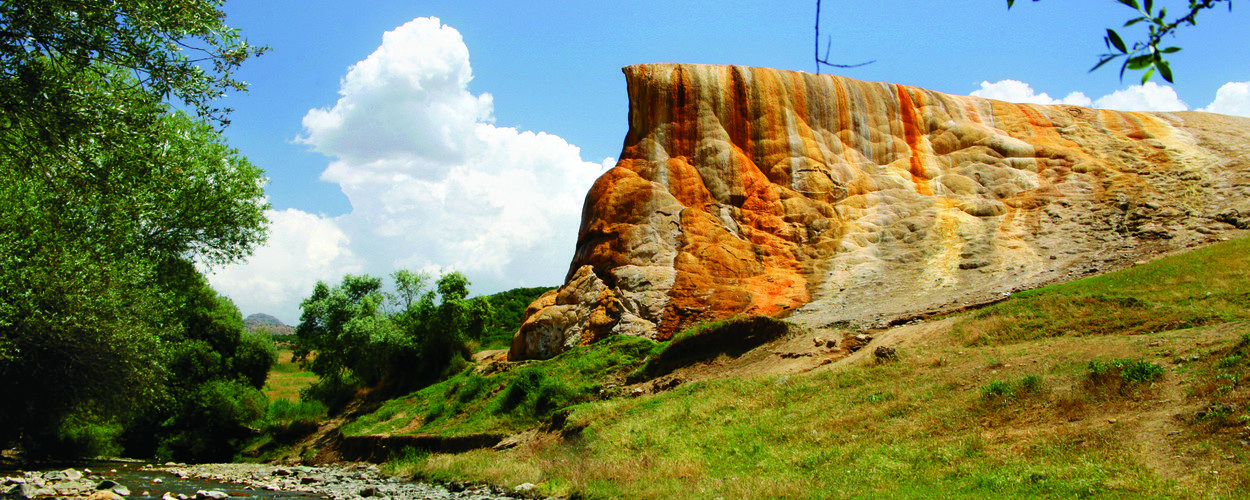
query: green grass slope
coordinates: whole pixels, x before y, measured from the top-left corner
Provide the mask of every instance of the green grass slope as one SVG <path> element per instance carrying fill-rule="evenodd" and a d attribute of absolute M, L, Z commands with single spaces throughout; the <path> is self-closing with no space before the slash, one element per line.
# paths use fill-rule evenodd
<path fill-rule="evenodd" d="M 1250 377 L 1250 239 L 1239 239 L 1107 275 L 1018 294 L 994 306 L 889 332 L 900 355 L 896 361 L 838 363 L 793 376 L 711 380 L 635 397 L 614 384 L 649 372 L 649 361 L 690 358 L 689 352 L 663 354 L 670 345 L 620 337 L 549 360 L 503 367 L 493 372 L 465 372 L 448 381 L 395 400 L 345 428 L 346 434 L 422 434 L 446 436 L 540 430 L 515 447 L 454 454 L 413 453 L 387 465 L 395 473 L 493 482 L 508 487 L 530 482 L 543 494 L 605 498 L 1250 498 Z M 717 328 L 742 328 L 733 320 L 689 335 L 715 337 Z"/>

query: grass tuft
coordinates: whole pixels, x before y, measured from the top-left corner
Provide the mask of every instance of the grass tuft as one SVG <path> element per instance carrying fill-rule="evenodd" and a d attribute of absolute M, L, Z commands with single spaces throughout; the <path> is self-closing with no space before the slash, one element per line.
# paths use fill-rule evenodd
<path fill-rule="evenodd" d="M 1017 400 L 1024 397 L 1038 395 L 1044 391 L 1043 379 L 1037 375 L 1027 375 L 1017 380 L 996 380 L 980 388 L 982 400 L 991 403 L 1004 403 Z"/>

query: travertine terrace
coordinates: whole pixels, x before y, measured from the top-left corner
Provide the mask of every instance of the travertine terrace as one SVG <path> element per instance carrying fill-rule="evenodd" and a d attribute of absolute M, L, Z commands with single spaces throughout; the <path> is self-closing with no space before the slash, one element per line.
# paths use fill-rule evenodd
<path fill-rule="evenodd" d="M 564 287 L 535 301 L 513 342 L 510 359 L 544 358 L 618 332 L 662 339 L 695 322 L 747 313 L 781 315 L 810 326 L 873 326 L 918 313 L 986 301 L 1013 291 L 1102 270 L 1149 255 L 1217 239 L 1223 231 L 1250 226 L 1250 120 L 1203 113 L 1130 113 L 1074 107 L 1018 104 L 940 93 L 908 86 L 764 68 L 675 64 L 650 64 L 625 67 L 630 102 L 629 129 L 618 165 L 600 177 L 586 197 L 575 257 Z"/>

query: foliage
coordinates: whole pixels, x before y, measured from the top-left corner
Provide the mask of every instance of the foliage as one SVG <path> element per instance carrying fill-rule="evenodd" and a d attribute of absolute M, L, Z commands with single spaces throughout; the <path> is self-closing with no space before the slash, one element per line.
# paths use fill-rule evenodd
<path fill-rule="evenodd" d="M 630 336 L 613 336 L 588 346 L 570 350 L 548 360 L 531 362 L 486 375 L 467 369 L 443 381 L 386 403 L 379 409 L 344 427 L 345 434 L 370 434 L 412 428 L 414 433 L 444 436 L 462 436 L 480 433 L 519 432 L 576 405 L 617 395 L 622 378 L 656 353 L 661 345 L 649 340 Z"/>
<path fill-rule="evenodd" d="M 484 303 L 489 306 L 490 320 L 481 330 L 481 338 L 475 338 L 479 343 L 479 349 L 502 349 L 510 347 L 513 335 L 519 330 L 524 313 L 529 305 L 540 296 L 554 289 L 554 287 L 536 287 L 532 288 L 518 288 L 483 297 Z"/>
<path fill-rule="evenodd" d="M 1250 380 L 1250 321 L 1233 321 L 1196 328 L 1139 335 L 1046 335 L 1004 344 L 966 346 L 936 327 L 905 342 L 925 350 L 925 356 L 905 356 L 890 364 L 839 363 L 805 373 L 687 382 L 670 389 L 641 395 L 613 386 L 665 345 L 619 336 L 542 361 L 465 371 L 447 380 L 385 403 L 382 408 L 343 428 L 347 435 L 412 434 L 427 436 L 513 435 L 537 427 L 545 431 L 516 447 L 455 453 L 419 452 L 386 463 L 388 472 L 434 479 L 539 485 L 534 494 L 576 498 L 860 498 L 1241 498 L 1250 473 L 1240 441 L 1250 414 L 1250 385 L 1233 381 Z M 1244 278 L 1229 257 L 1244 246 L 1211 247 L 1114 277 L 1083 280 L 1070 288 L 1141 300 L 1192 300 L 1214 305 L 1193 289 L 1203 286 L 1232 298 Z M 1177 375 L 1157 397 L 1102 400 L 1088 390 L 1089 362 L 1109 353 L 1130 361 L 1175 359 Z M 536 406 L 544 385 L 571 389 L 579 398 L 544 415 Z M 1163 471 L 1154 466 L 1173 458 L 1180 448 L 1188 458 Z M 1191 273 L 1203 280 L 1197 285 L 1176 278 Z M 1140 432 L 1160 426 L 1180 432 Z M 1014 395 L 1000 401 L 984 392 Z M 495 411 L 511 400 L 512 411 Z M 986 411 L 994 400 L 1004 405 Z"/>
<path fill-rule="evenodd" d="M 161 270 L 168 296 L 174 297 L 172 317 L 180 327 L 161 334 L 161 360 L 168 376 L 158 397 L 128 423 L 124 439 L 128 454 L 186 461 L 229 461 L 251 434 L 265 415 L 269 400 L 260 389 L 264 386 L 269 371 L 278 358 L 277 350 L 268 336 L 248 332 L 244 329 L 240 313 L 230 299 L 218 295 L 189 263 L 181 260 L 164 264 Z"/>
<path fill-rule="evenodd" d="M 955 382 L 968 374 L 944 376 L 906 361 L 884 365 L 861 364 L 838 370 L 792 376 L 782 385 L 773 377 L 752 377 L 685 384 L 663 393 L 586 402 L 561 410 L 562 419 L 548 420 L 558 430 L 513 449 L 402 457 L 386 465 L 391 473 L 507 484 L 535 483 L 540 495 L 591 498 L 680 498 L 696 496 L 737 498 L 1001 498 L 1178 497 L 1176 483 L 1143 473 L 1116 434 L 1085 432 L 1047 420 L 1026 429 L 982 427 L 977 391 L 964 391 Z M 380 423 L 352 431 L 362 433 L 384 429 Z M 548 378 L 560 372 L 543 361 Z M 401 409 L 390 426 L 402 426 Z M 424 431 L 435 432 L 438 423 L 430 423 Z"/>
<path fill-rule="evenodd" d="M 1175 46 L 1160 48 L 1164 38 L 1169 35 L 1175 36 L 1175 32 L 1182 26 L 1196 26 L 1196 17 L 1202 11 L 1218 7 L 1221 3 L 1226 3 L 1230 12 L 1232 8 L 1232 0 L 1189 0 L 1188 10 L 1182 15 L 1169 20 L 1166 7 L 1161 7 L 1155 12 L 1152 0 L 1145 0 L 1140 3 L 1136 0 L 1116 0 L 1121 4 L 1136 10 L 1140 16 L 1133 17 L 1124 24 L 1125 28 L 1141 23 L 1148 25 L 1148 35 L 1145 41 L 1135 41 L 1130 48 L 1115 30 L 1107 29 L 1104 42 L 1109 52 L 1100 56 L 1099 62 L 1090 70 L 1091 72 L 1116 59 L 1124 58 L 1120 72 L 1121 80 L 1125 70 L 1145 70 L 1141 80 L 1143 84 L 1151 78 L 1156 70 L 1169 83 L 1173 82 L 1173 75 L 1169 64 L 1164 56 L 1182 50 Z M 1006 0 L 1009 10 L 1013 5 L 1015 0 Z"/>
<path fill-rule="evenodd" d="M 93 402 L 100 418 L 116 418 L 156 396 L 163 371 L 157 370 L 159 333 L 168 327 L 171 291 L 160 288 L 162 262 L 195 255 L 214 262 L 228 262 L 246 254 L 264 238 L 265 224 L 261 172 L 225 145 L 213 130 L 180 114 L 168 114 L 149 124 L 127 124 L 145 132 L 125 147 L 102 149 L 88 137 L 71 144 L 72 156 L 56 156 L 37 142 L 29 144 L 25 155 L 0 155 L 0 194 L 7 204 L 0 216 L 0 371 L 0 394 L 8 407 L 0 416 L 0 441 L 10 441 L 26 427 L 46 427 L 81 403 Z M 95 81 L 100 92 L 128 92 L 123 82 Z M 28 437 L 49 435 L 47 430 L 24 434 Z"/>
<path fill-rule="evenodd" d="M 1125 358 L 1106 361 L 1092 360 L 1087 367 L 1086 387 L 1094 391 L 1102 391 L 1113 392 L 1123 395 L 1128 395 L 1143 386 L 1163 376 L 1166 371 L 1162 366 L 1140 359 L 1129 359 Z"/>
<path fill-rule="evenodd" d="M 409 390 L 437 381 L 447 372 L 457 368 L 469 354 L 465 339 L 480 334 L 481 317 L 489 314 L 489 310 L 474 306 L 479 301 L 467 299 L 469 282 L 461 273 L 453 272 L 440 276 L 433 289 L 428 288 L 429 276 L 400 269 L 392 275 L 396 283 L 396 295 L 383 293 L 381 278 L 346 275 L 341 284 L 332 288 L 322 282 L 317 283 L 311 296 L 300 303 L 303 310 L 296 332 L 298 345 L 294 351 L 295 360 L 321 379 L 305 393 L 333 409 L 340 408 L 356 387 L 379 387 L 389 391 Z"/>
<path fill-rule="evenodd" d="M 224 462 L 232 460 L 238 450 L 254 432 L 250 426 L 257 424 L 265 415 L 268 401 L 257 389 L 236 381 L 214 380 L 197 386 L 175 402 L 171 419 L 163 423 L 161 431 L 162 436 L 156 456 L 163 460 Z"/>
<path fill-rule="evenodd" d="M 100 456 L 109 457 L 120 456 L 123 450 L 119 444 L 119 438 L 124 429 L 120 424 L 113 422 L 101 422 L 93 418 L 90 410 L 85 409 L 72 414 L 61 424 L 55 441 L 41 443 L 54 449 L 44 452 L 49 455 L 75 455 L 96 457 Z"/>
<path fill-rule="evenodd" d="M 71 250 L 93 253 L 96 258 L 113 260 L 128 256 L 151 258 L 194 256 L 214 264 L 230 263 L 247 255 L 266 237 L 265 201 L 263 195 L 263 173 L 225 143 L 219 133 L 181 113 L 169 113 L 164 105 L 148 102 L 143 113 L 132 115 L 127 110 L 109 118 L 121 143 L 99 135 L 85 134 L 74 137 L 58 149 L 34 142 L 24 146 L 23 153 L 0 156 L 8 214 L 17 223 L 5 228 L 15 241 L 11 252 L 24 252 L 13 257 L 30 260 L 45 244 L 72 245 Z M 124 76 L 113 71 L 108 78 L 83 80 L 79 85 L 94 89 L 103 101 L 95 104 L 102 109 L 134 108 L 145 96 L 136 93 Z M 0 131 L 0 137 L 19 140 L 7 131 Z"/>
<path fill-rule="evenodd" d="M 267 50 L 251 46 L 225 24 L 220 0 L 189 0 L 173 3 L 156 0 L 7 0 L 0 4 L 0 117 L 0 129 L 6 132 L 0 145 L 11 154 L 34 142 L 47 146 L 63 143 L 71 137 L 92 134 L 116 128 L 104 111 L 92 107 L 94 97 L 89 89 L 74 86 L 71 81 L 80 77 L 103 77 L 115 68 L 133 76 L 137 85 L 134 91 L 156 100 L 175 99 L 205 118 L 226 124 L 229 110 L 215 107 L 214 101 L 230 90 L 245 90 L 246 84 L 233 76 L 242 62 Z M 131 139 L 141 135 L 136 130 L 122 130 Z"/>
<path fill-rule="evenodd" d="M 267 236 L 262 172 L 226 144 L 214 126 L 170 108 L 167 98 L 222 124 L 227 112 L 211 105 L 226 89 L 243 89 L 231 75 L 240 62 L 257 53 L 222 23 L 218 0 L 190 0 L 174 4 L 145 0 L 6 0 L 0 4 L 0 195 L 7 203 L 0 215 L 0 423 L 0 445 L 21 441 L 27 450 L 53 453 L 100 450 L 109 436 L 134 435 L 135 425 L 152 429 L 156 415 L 179 415 L 170 398 L 194 393 L 203 404 L 256 399 L 246 390 L 263 378 L 270 352 L 263 341 L 234 337 L 238 311 L 221 305 L 191 263 L 224 264 L 246 257 Z M 200 301 L 209 315 L 190 314 L 186 301 Z M 238 422 L 245 412 L 227 412 L 225 419 Z"/>
<path fill-rule="evenodd" d="M 1117 378 L 1126 384 L 1141 384 L 1150 382 L 1163 375 L 1165 371 L 1163 367 L 1140 359 L 1118 359 L 1109 361 L 1091 361 L 1088 366 L 1088 372 L 1090 380 L 1097 380 Z"/>
<path fill-rule="evenodd" d="M 148 271 L 136 258 L 106 263 L 94 260 L 84 253 L 50 254 L 20 268 L 11 264 L 20 257 L 10 250 L 27 242 L 0 237 L 0 258 L 6 261 L 0 274 L 0 402 L 0 441 L 8 445 L 20 439 L 32 450 L 37 444 L 53 442 L 71 417 L 88 407 L 95 408 L 91 420 L 106 426 L 130 414 L 131 409 L 153 399 L 163 374 L 158 354 L 157 328 L 143 313 L 161 310 L 149 294 L 133 297 L 130 292 L 147 288 Z M 13 220 L 6 217 L 0 227 Z"/>

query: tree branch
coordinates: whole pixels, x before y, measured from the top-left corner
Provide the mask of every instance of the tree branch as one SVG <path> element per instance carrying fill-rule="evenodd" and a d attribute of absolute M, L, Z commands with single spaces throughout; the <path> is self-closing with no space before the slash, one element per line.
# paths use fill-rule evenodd
<path fill-rule="evenodd" d="M 820 22 L 821 0 L 816 0 L 816 7 L 815 38 L 814 44 L 816 68 L 816 74 L 820 74 L 821 65 L 826 66 L 840 68 L 854 68 L 863 66 L 877 62 L 874 60 L 856 64 L 841 64 L 828 62 L 831 46 L 831 36 L 828 37 L 826 50 L 824 59 L 820 57 L 819 45 L 820 31 Z"/>

